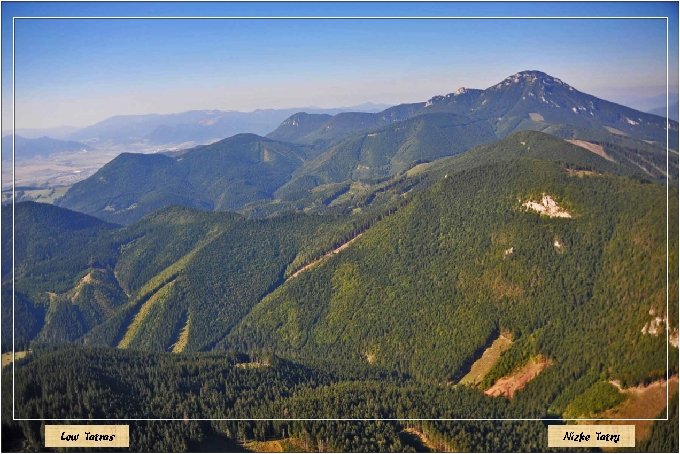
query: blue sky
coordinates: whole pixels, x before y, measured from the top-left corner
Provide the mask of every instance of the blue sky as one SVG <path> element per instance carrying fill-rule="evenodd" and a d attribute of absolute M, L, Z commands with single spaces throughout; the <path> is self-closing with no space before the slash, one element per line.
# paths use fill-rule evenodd
<path fill-rule="evenodd" d="M 460 86 L 485 88 L 523 69 L 540 69 L 588 93 L 643 109 L 663 104 L 666 78 L 666 20 L 650 19 L 600 19 L 520 20 L 516 19 L 292 20 L 249 20 L 15 19 L 16 128 L 69 125 L 82 126 L 119 114 L 165 113 L 210 108 L 241 110 L 310 106 L 335 107 L 370 102 L 391 104 L 424 100 L 434 95 L 451 92 Z M 114 3 L 51 3 L 17 4 L 3 2 L 2 39 L 3 131 L 11 126 L 11 16 L 443 16 L 670 16 L 671 91 L 677 93 L 678 66 L 677 3 L 547 3 L 334 4 Z"/>

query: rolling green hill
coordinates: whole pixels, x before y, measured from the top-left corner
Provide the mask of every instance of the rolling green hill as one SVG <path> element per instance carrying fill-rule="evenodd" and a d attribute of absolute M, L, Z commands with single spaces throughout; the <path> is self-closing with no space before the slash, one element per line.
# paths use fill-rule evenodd
<path fill-rule="evenodd" d="M 485 121 L 475 121 L 468 118 L 444 113 L 423 115 L 368 133 L 357 135 L 347 139 L 306 163 L 297 172 L 293 179 L 277 192 L 281 198 L 293 198 L 303 190 L 330 183 L 337 183 L 347 180 L 358 181 L 389 177 L 405 170 L 420 162 L 425 162 L 446 156 L 453 156 L 477 145 L 494 141 L 496 137 L 491 126 Z"/>
<path fill-rule="evenodd" d="M 30 202 L 16 204 L 16 260 L 15 274 L 17 325 L 16 345 L 25 349 L 31 344 L 55 344 L 83 340 L 90 344 L 140 348 L 153 351 L 210 349 L 229 332 L 236 322 L 294 267 L 299 267 L 347 236 L 359 221 L 327 216 L 284 216 L 257 222 L 229 212 L 210 213 L 182 207 L 172 207 L 154 213 L 129 227 L 120 227 L 100 221 L 95 218 L 55 206 Z M 11 224 L 3 224 L 3 349 L 9 349 L 12 334 L 11 261 Z M 11 218 L 11 207 L 3 207 L 3 218 Z"/>
<path fill-rule="evenodd" d="M 115 247 L 109 239 L 117 227 L 86 215 L 50 205 L 31 202 L 17 204 L 14 220 L 17 232 L 12 236 L 12 222 L 3 222 L 12 218 L 12 206 L 3 206 L 2 283 L 2 343 L 4 352 L 11 345 L 12 333 L 12 301 L 11 284 L 14 276 L 16 291 L 15 309 L 17 314 L 17 331 L 14 339 L 18 348 L 23 348 L 34 338 L 39 337 L 47 342 L 73 340 L 82 335 L 124 301 L 121 291 L 111 279 L 112 258 L 115 253 Z M 13 236 L 16 261 L 12 268 L 12 240 Z"/>
<path fill-rule="evenodd" d="M 119 224 L 129 224 L 151 212 L 172 205 L 179 205 L 207 210 L 235 210 L 254 200 L 270 199 L 276 189 L 289 180 L 292 173 L 308 157 L 309 149 L 305 147 L 281 143 L 251 134 L 241 134 L 210 145 L 197 147 L 175 157 L 164 155 L 122 154 L 103 167 L 91 177 L 76 184 L 56 203 L 60 206 L 76 210 Z"/>

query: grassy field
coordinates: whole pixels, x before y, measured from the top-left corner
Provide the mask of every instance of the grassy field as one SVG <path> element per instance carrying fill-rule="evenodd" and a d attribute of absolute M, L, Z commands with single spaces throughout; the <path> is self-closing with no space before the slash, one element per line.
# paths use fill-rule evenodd
<path fill-rule="evenodd" d="M 57 199 L 63 196 L 71 186 L 60 186 L 58 187 L 39 189 L 17 189 L 16 193 L 17 195 L 17 201 L 33 201 L 43 203 L 52 203 Z M 11 191 L 4 190 L 2 193 L 2 201 L 3 203 L 10 200 L 12 195 Z"/>

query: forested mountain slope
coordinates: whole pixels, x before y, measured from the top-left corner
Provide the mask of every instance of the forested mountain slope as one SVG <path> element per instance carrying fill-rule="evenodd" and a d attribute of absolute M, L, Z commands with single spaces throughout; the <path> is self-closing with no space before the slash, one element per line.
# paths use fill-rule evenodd
<path fill-rule="evenodd" d="M 15 338 L 17 348 L 26 348 L 32 344 L 49 344 L 85 340 L 88 344 L 134 347 L 157 351 L 209 349 L 227 334 L 236 322 L 294 267 L 299 267 L 349 234 L 361 219 L 341 219 L 336 217 L 296 215 L 256 221 L 228 212 L 210 213 L 179 207 L 172 207 L 155 213 L 128 227 L 119 227 L 79 213 L 50 205 L 29 202 L 16 204 L 15 276 L 17 331 Z M 12 332 L 11 223 L 3 223 L 3 350 L 9 349 Z M 11 218 L 11 206 L 3 207 L 3 219 Z M 184 341 L 176 345 L 182 332 Z"/>
<path fill-rule="evenodd" d="M 448 95 L 434 97 L 427 102 L 395 106 L 378 113 L 348 112 L 335 115 L 298 113 L 286 120 L 266 138 L 250 134 L 240 134 L 207 146 L 161 155 L 122 154 L 89 178 L 74 185 L 57 204 L 112 222 L 128 225 L 155 210 L 174 205 L 217 211 L 239 211 L 249 216 L 264 217 L 272 214 L 315 207 L 340 191 L 343 184 L 370 184 L 390 178 L 418 164 L 461 153 L 475 146 L 493 142 L 517 131 L 536 130 L 569 140 L 627 168 L 633 168 L 654 179 L 665 179 L 667 171 L 672 176 L 677 174 L 677 122 L 670 122 L 670 152 L 666 151 L 665 119 L 641 112 L 582 93 L 558 79 L 538 71 L 523 71 L 485 90 L 463 89 Z"/>
<path fill-rule="evenodd" d="M 393 175 L 414 165 L 441 157 L 455 155 L 476 145 L 491 142 L 521 130 L 536 130 L 576 142 L 623 166 L 634 167 L 652 178 L 665 179 L 667 157 L 671 176 L 677 174 L 678 124 L 671 120 L 669 137 L 670 153 L 666 151 L 665 119 L 597 98 L 579 91 L 558 79 L 538 71 L 522 71 L 485 90 L 463 89 L 445 96 L 435 96 L 425 103 L 402 105 L 374 114 L 340 114 L 330 118 L 301 114 L 291 117 L 268 136 L 273 138 L 284 137 L 292 142 L 328 145 L 326 150 L 297 170 L 292 180 L 276 193 L 279 198 L 289 201 L 299 200 L 329 184 L 345 181 L 368 181 Z M 312 124 L 318 124 L 317 130 L 310 131 Z M 354 122 L 348 120 L 356 115 Z"/>
<path fill-rule="evenodd" d="M 16 204 L 16 348 L 34 350 L 17 364 L 17 410 L 27 417 L 226 417 L 471 418 L 555 417 L 610 408 L 623 398 L 608 381 L 617 380 L 626 388 L 666 377 L 666 347 L 670 348 L 670 374 L 677 374 L 677 305 L 666 314 L 666 278 L 671 303 L 678 299 L 677 189 L 669 189 L 669 269 L 666 275 L 666 187 L 637 166 L 607 159 L 594 151 L 541 132 L 524 131 L 451 157 L 396 171 L 393 177 L 358 185 L 338 186 L 322 206 L 300 213 L 254 220 L 238 214 L 169 206 L 123 228 L 60 207 L 31 203 Z M 236 441 L 281 439 L 296 446 L 340 450 L 409 450 L 420 446 L 412 438 L 415 430 L 451 450 L 544 450 L 541 423 L 519 422 L 498 426 L 475 422 L 410 424 L 401 422 L 336 425 L 329 423 L 236 423 L 185 424 L 166 445 L 140 436 L 138 449 L 189 448 L 214 436 Z M 3 223 L 3 351 L 7 351 L 12 331 L 11 264 L 11 224 Z M 512 342 L 476 385 L 460 385 L 460 380 L 501 333 Z M 245 137 L 253 152 L 270 146 L 314 162 L 314 147 L 286 148 L 286 144 Z M 3 428 L 32 446 L 40 445 L 40 426 L 22 422 Z M 530 367 L 536 373 L 509 394 L 492 395 L 489 390 Z M 165 178 L 193 152 L 209 167 L 217 164 L 198 150 L 172 158 Z M 443 112 L 426 117 L 455 119 L 457 115 Z M 3 386 L 8 387 L 10 372 L 4 370 Z M 662 428 L 648 442 L 658 444 Z M 148 425 L 145 430 L 163 432 L 160 426 Z M 419 125 L 418 116 L 402 124 Z M 496 440 L 499 429 L 508 440 Z M 665 337 L 668 320 L 671 346 Z"/>
<path fill-rule="evenodd" d="M 642 180 L 605 173 L 611 163 L 585 150 L 563 143 L 561 156 L 553 154 L 558 140 L 539 133 L 526 133 L 443 162 L 447 172 L 433 187 L 416 194 L 404 208 L 371 228 L 341 254 L 287 282 L 256 306 L 224 344 L 244 349 L 265 347 L 313 365 L 329 361 L 349 367 L 366 362 L 425 379 L 444 381 L 462 377 L 483 348 L 502 331 L 509 331 L 517 341 L 511 350 L 526 358 L 540 354 L 552 359 L 553 365 L 539 382 L 565 385 L 572 373 L 603 371 L 630 384 L 665 374 L 665 336 L 642 334 L 643 327 L 665 310 L 665 188 Z M 547 194 L 569 217 L 546 217 L 526 207 L 531 201 L 539 205 Z M 485 157 L 514 148 L 516 159 L 485 162 Z M 670 276 L 674 276 L 677 248 L 671 222 Z M 677 296 L 677 280 L 672 280 L 670 300 Z M 582 343 L 595 346 L 592 353 L 580 350 Z M 671 191 L 670 207 L 675 207 L 677 192 Z M 541 148 L 549 150 L 541 160 Z M 668 319 L 675 320 L 677 307 Z"/>
<path fill-rule="evenodd" d="M 128 224 L 155 210 L 173 205 L 179 205 L 208 210 L 234 210 L 251 201 L 272 198 L 274 191 L 289 180 L 291 174 L 310 154 L 308 147 L 282 143 L 251 134 L 241 134 L 206 146 L 196 147 L 178 156 L 134 154 L 122 154 L 96 172 L 93 176 L 74 185 L 57 204 L 60 206 L 84 212 L 112 222 Z"/>
<path fill-rule="evenodd" d="M 411 167 L 415 164 L 461 153 L 477 145 L 495 141 L 497 138 L 490 124 L 484 120 L 473 120 L 467 117 L 444 113 L 420 115 L 414 118 L 363 134 L 356 135 L 333 146 L 322 154 L 304 164 L 296 173 L 292 180 L 276 193 L 282 198 L 293 198 L 302 192 L 324 184 L 341 182 L 346 180 L 359 181 L 390 177 Z"/>

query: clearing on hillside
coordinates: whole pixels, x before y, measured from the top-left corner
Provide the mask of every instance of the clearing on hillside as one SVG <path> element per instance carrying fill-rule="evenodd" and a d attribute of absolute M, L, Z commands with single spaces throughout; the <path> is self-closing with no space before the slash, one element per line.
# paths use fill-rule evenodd
<path fill-rule="evenodd" d="M 405 174 L 408 177 L 412 177 L 417 175 L 425 171 L 429 168 L 432 167 L 433 163 L 431 162 L 427 162 L 429 163 L 421 163 L 414 166 L 407 170 Z"/>
<path fill-rule="evenodd" d="M 456 450 L 445 444 L 433 442 L 423 431 L 413 427 L 406 427 L 399 435 L 402 441 L 406 441 L 406 444 L 415 447 L 417 452 L 456 452 Z"/>
<path fill-rule="evenodd" d="M 537 202 L 529 200 L 523 203 L 522 206 L 530 210 L 536 211 L 538 213 L 543 216 L 563 218 L 572 218 L 571 214 L 559 206 L 558 205 L 551 195 L 543 194 L 541 201 Z"/>
<path fill-rule="evenodd" d="M 475 386 L 479 384 L 496 363 L 500 357 L 502 353 L 509 349 L 512 344 L 512 341 L 510 337 L 503 334 L 500 334 L 498 338 L 494 340 L 490 346 L 483 352 L 482 356 L 473 363 L 469 372 L 460 380 L 460 384 Z"/>
<path fill-rule="evenodd" d="M 630 418 L 638 418 L 647 419 L 660 417 L 665 418 L 664 410 L 667 406 L 666 395 L 667 389 L 665 380 L 659 380 L 648 385 L 628 388 L 622 388 L 617 381 L 610 382 L 626 396 L 625 400 L 615 407 L 594 416 L 594 418 L 611 418 L 615 419 Z M 650 434 L 654 421 L 649 420 L 626 421 L 636 426 L 635 434 L 636 442 L 646 439 Z M 668 382 L 668 395 L 670 400 L 678 391 L 678 375 L 673 375 Z M 616 424 L 621 422 L 604 420 L 602 421 L 584 421 L 588 424 Z"/>
<path fill-rule="evenodd" d="M 613 134 L 624 136 L 628 136 L 629 135 L 620 130 L 613 127 L 608 126 L 604 126 L 604 128 L 608 131 Z"/>
<path fill-rule="evenodd" d="M 171 346 L 170 350 L 174 353 L 180 353 L 184 351 L 188 342 L 189 335 L 191 323 L 191 315 L 188 315 L 186 321 L 184 325 L 180 331 L 176 342 Z"/>
<path fill-rule="evenodd" d="M 27 351 L 18 351 L 14 352 L 14 356 L 11 351 L 9 352 L 2 353 L 2 368 L 13 363 L 14 357 L 19 360 L 27 356 L 31 351 L 29 350 Z"/>
<path fill-rule="evenodd" d="M 498 379 L 494 385 L 485 391 L 485 395 L 494 397 L 503 396 L 511 399 L 515 393 L 523 388 L 530 381 L 536 377 L 546 368 L 551 364 L 550 360 L 540 355 L 532 359 L 520 369 L 509 375 Z"/>
<path fill-rule="evenodd" d="M 318 450 L 313 447 L 307 447 L 302 441 L 292 438 L 284 438 L 284 439 L 265 441 L 249 441 L 244 443 L 243 446 L 246 450 L 254 452 L 272 453 L 279 452 L 308 452 Z"/>
<path fill-rule="evenodd" d="M 358 235 L 334 249 L 324 255 L 318 259 L 311 262 L 298 270 L 292 274 L 289 278 L 290 279 L 297 277 L 301 273 L 310 269 L 316 266 L 326 259 L 340 252 L 350 246 L 356 240 L 364 234 L 362 233 L 358 234 Z"/>
<path fill-rule="evenodd" d="M 165 301 L 173 287 L 175 280 L 173 280 L 164 285 L 159 289 L 147 300 L 143 303 L 134 317 L 118 345 L 118 348 L 128 348 L 139 331 L 154 305 Z"/>
<path fill-rule="evenodd" d="M 600 145 L 595 144 L 587 141 L 575 139 L 571 139 L 566 141 L 589 151 L 610 161 L 615 162 L 613 158 L 607 154 L 603 147 Z"/>
<path fill-rule="evenodd" d="M 584 177 L 595 176 L 599 176 L 602 174 L 597 173 L 597 172 L 584 170 L 566 169 L 566 172 L 569 176 L 582 178 Z"/>

